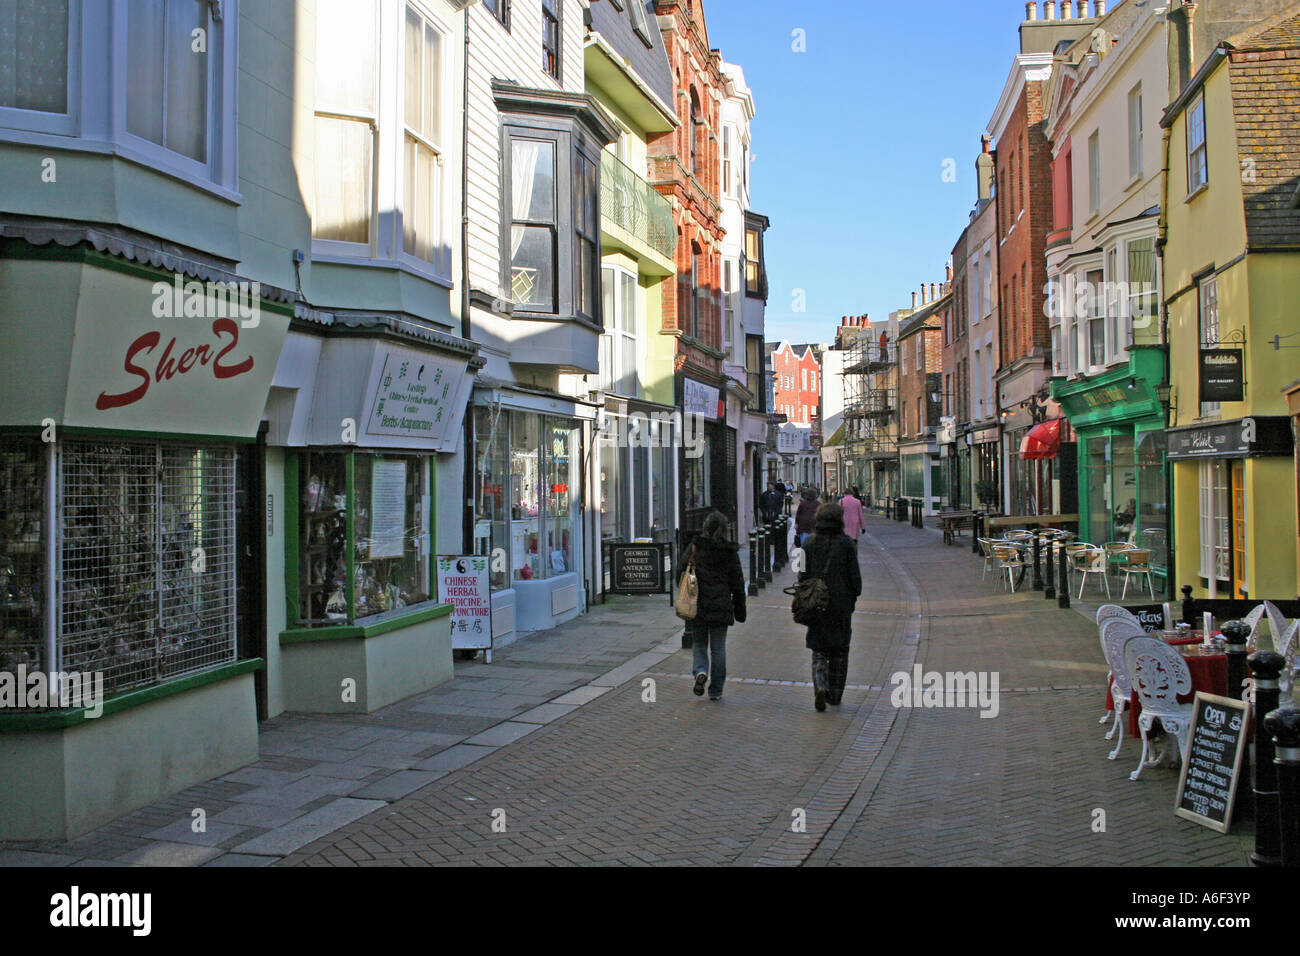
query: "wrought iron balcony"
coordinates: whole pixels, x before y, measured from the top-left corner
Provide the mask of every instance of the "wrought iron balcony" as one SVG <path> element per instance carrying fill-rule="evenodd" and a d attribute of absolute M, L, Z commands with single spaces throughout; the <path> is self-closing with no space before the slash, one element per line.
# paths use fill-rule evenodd
<path fill-rule="evenodd" d="M 602 154 L 601 187 L 601 214 L 627 232 L 641 240 L 668 259 L 674 258 L 677 238 L 672 215 L 671 204 L 630 168 L 608 152 Z"/>

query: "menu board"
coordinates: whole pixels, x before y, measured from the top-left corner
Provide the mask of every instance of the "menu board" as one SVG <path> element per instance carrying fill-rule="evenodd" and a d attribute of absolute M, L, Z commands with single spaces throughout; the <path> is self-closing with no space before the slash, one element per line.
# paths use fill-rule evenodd
<path fill-rule="evenodd" d="M 371 531 L 369 553 L 370 559 L 401 557 L 403 553 L 406 509 L 406 461 L 375 459 L 372 468 L 371 505 Z"/>
<path fill-rule="evenodd" d="M 662 546 L 654 544 L 610 544 L 605 546 L 610 552 L 612 573 L 610 593 L 623 594 L 659 594 L 667 591 L 664 573 L 664 555 Z"/>
<path fill-rule="evenodd" d="M 1191 726 L 1176 798 L 1175 811 L 1176 815 L 1224 833 L 1229 831 L 1238 778 L 1247 741 L 1247 705 L 1243 702 L 1198 691 L 1195 696 Z"/>

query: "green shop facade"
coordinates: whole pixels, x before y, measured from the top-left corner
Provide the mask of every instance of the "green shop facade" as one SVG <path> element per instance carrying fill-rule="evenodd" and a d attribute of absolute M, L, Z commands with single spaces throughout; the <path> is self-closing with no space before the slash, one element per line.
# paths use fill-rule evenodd
<path fill-rule="evenodd" d="M 1051 395 L 1061 406 L 1077 438 L 1080 538 L 1099 546 L 1109 542 L 1126 542 L 1150 551 L 1158 595 L 1170 591 L 1169 574 L 1171 554 L 1166 425 L 1167 412 L 1159 397 L 1158 386 L 1166 380 L 1165 354 L 1161 347 L 1135 345 L 1130 348 L 1128 362 L 1105 372 L 1074 381 L 1061 378 L 1053 379 Z"/>

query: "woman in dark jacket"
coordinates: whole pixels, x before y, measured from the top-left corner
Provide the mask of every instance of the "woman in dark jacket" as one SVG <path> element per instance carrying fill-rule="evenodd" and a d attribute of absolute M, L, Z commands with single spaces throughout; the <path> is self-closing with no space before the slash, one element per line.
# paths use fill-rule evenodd
<path fill-rule="evenodd" d="M 826 614 L 808 628 L 806 646 L 813 651 L 812 666 L 816 710 L 824 711 L 827 703 L 839 706 L 846 683 L 853 610 L 862 588 L 857 549 L 852 540 L 844 532 L 843 508 L 837 503 L 826 503 L 817 510 L 814 532 L 805 545 L 805 564 L 799 578 L 820 577 L 827 583 L 830 601 Z"/>
<path fill-rule="evenodd" d="M 695 675 L 694 694 L 702 697 L 707 681 L 710 701 L 718 701 L 722 696 L 726 673 L 725 643 L 728 626 L 746 621 L 746 588 L 738 554 L 738 545 L 728 539 L 728 522 L 720 512 L 714 512 L 705 519 L 702 532 L 695 540 L 692 546 L 698 586 L 697 616 L 686 623 L 686 636 L 691 639 L 694 653 L 693 670 Z"/>
<path fill-rule="evenodd" d="M 814 532 L 815 520 L 820 504 L 815 489 L 807 485 L 801 492 L 801 501 L 796 511 L 795 520 L 796 542 L 802 548 L 806 536 Z"/>

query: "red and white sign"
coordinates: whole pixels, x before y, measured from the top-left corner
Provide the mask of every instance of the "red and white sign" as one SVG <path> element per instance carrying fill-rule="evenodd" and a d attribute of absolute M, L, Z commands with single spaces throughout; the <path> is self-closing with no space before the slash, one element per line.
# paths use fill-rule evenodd
<path fill-rule="evenodd" d="M 436 558 L 438 601 L 453 605 L 453 611 L 449 619 L 454 649 L 483 649 L 492 647 L 491 595 L 489 585 L 489 557 L 484 555 L 440 555 Z"/>

